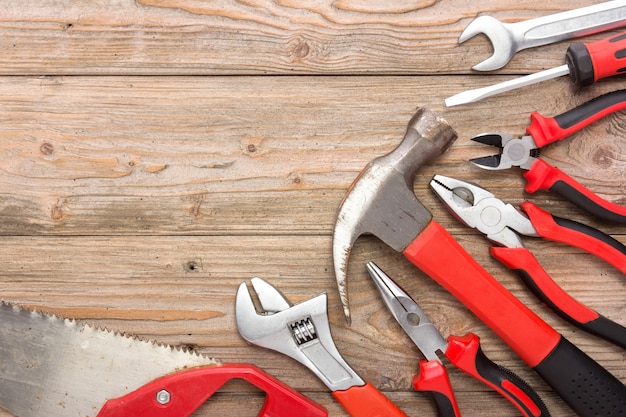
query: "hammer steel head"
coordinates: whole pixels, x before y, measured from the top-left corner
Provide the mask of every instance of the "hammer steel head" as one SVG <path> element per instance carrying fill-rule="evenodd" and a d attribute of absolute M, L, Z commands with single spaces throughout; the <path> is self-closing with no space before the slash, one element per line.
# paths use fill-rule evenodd
<path fill-rule="evenodd" d="M 427 109 L 419 109 L 409 122 L 405 135 L 399 146 L 389 153 L 375 159 L 364 168 L 350 187 L 340 206 L 333 234 L 333 257 L 336 279 L 346 319 L 350 324 L 350 316 L 347 285 L 347 266 L 352 246 L 361 234 L 371 234 L 376 236 L 396 251 L 403 251 L 432 219 L 431 213 L 418 201 L 413 191 L 414 179 L 421 165 L 446 151 L 457 138 L 457 134 L 444 119 Z"/>

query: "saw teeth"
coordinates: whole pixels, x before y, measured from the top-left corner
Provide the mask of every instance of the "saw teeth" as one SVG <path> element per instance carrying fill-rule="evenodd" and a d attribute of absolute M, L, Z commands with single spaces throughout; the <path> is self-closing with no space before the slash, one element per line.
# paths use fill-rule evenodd
<path fill-rule="evenodd" d="M 0 308 L 5 309 L 11 309 L 16 313 L 20 315 L 30 315 L 31 319 L 45 320 L 52 323 L 58 323 L 62 322 L 66 328 L 75 329 L 78 331 L 86 331 L 94 334 L 99 333 L 103 335 L 122 338 L 130 342 L 149 345 L 155 348 L 161 349 L 170 353 L 190 355 L 197 359 L 206 359 L 211 361 L 218 365 L 220 361 L 192 350 L 159 342 L 152 339 L 148 339 L 103 327 L 95 326 L 70 318 L 66 318 L 62 316 L 25 306 L 1 300 L 0 303 Z"/>

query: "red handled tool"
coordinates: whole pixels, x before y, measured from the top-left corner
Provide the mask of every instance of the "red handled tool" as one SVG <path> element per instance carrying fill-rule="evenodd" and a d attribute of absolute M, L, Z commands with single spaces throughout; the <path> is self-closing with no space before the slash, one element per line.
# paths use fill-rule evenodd
<path fill-rule="evenodd" d="M 626 417 L 626 388 L 622 382 L 551 327 L 510 292 L 487 271 L 434 219 L 428 209 L 417 198 L 414 192 L 414 182 L 418 169 L 424 162 L 445 150 L 456 138 L 456 134 L 443 118 L 426 109 L 420 109 L 410 121 L 404 138 L 394 150 L 373 160 L 364 167 L 350 187 L 339 208 L 333 235 L 333 257 L 337 282 L 345 312 L 348 317 L 347 266 L 352 247 L 361 234 L 372 234 L 394 250 L 401 253 L 413 264 L 447 290 L 487 325 L 551 386 L 556 393 L 581 417 L 598 417 L 610 409 L 614 417 Z"/>
<path fill-rule="evenodd" d="M 550 190 L 562 196 L 592 214 L 609 221 L 626 224 L 626 208 L 601 198 L 557 168 L 538 158 L 539 149 L 550 143 L 558 141 L 578 131 L 610 113 L 626 109 L 626 90 L 620 90 L 597 97 L 586 103 L 553 118 L 546 118 L 537 112 L 531 113 L 531 123 L 526 131 L 527 135 L 520 138 L 514 138 L 509 134 L 492 133 L 482 134 L 471 139 L 474 141 L 500 148 L 501 154 L 472 159 L 471 162 L 484 169 L 497 170 L 506 169 L 517 166 L 525 170 L 524 176 L 527 180 L 526 191 L 532 193 L 541 190 Z"/>
<path fill-rule="evenodd" d="M 123 397 L 108 401 L 96 417 L 172 417 L 188 417 L 228 381 L 235 379 L 245 380 L 266 393 L 266 400 L 258 416 L 263 417 L 299 416 L 304 417 L 328 417 L 327 411 L 301 394 L 255 366 L 246 364 L 226 364 L 218 366 L 197 368 L 177 373 L 158 379 Z"/>
<path fill-rule="evenodd" d="M 331 390 L 334 397 L 352 417 L 370 416 L 383 417 L 406 417 L 405 413 L 370 383 L 366 383 L 345 361 L 337 349 L 332 338 L 328 319 L 326 294 L 322 294 L 296 305 L 292 305 L 274 286 L 259 278 L 253 278 L 251 282 L 263 310 L 262 314 L 257 313 L 253 300 L 245 282 L 240 285 L 236 297 L 236 320 L 239 333 L 249 343 L 282 353 L 296 360 L 306 366 L 319 377 L 322 382 Z"/>
<path fill-rule="evenodd" d="M 494 85 L 477 89 L 466 91 L 445 99 L 446 106 L 453 106 L 473 102 L 499 93 L 534 84 L 543 81 L 569 74 L 573 82 L 579 86 L 588 86 L 601 79 L 626 73 L 626 32 L 594 43 L 573 43 L 566 52 L 566 64 L 561 66 Z"/>
<path fill-rule="evenodd" d="M 532 253 L 523 246 L 518 234 L 543 238 L 568 244 L 590 252 L 604 259 L 626 274 L 626 248 L 618 241 L 591 227 L 569 220 L 555 217 L 529 202 L 522 203 L 523 213 L 512 206 L 505 203 L 483 188 L 471 183 L 439 175 L 436 175 L 431 182 L 431 187 L 446 206 L 457 218 L 467 225 L 485 234 L 488 239 L 502 246 L 491 248 L 491 254 L 507 266 L 518 271 L 524 281 L 535 294 L 558 315 L 575 325 L 587 331 L 626 349 L 626 328 L 601 315 L 577 301 L 556 284 L 539 263 Z"/>
<path fill-rule="evenodd" d="M 426 358 L 420 361 L 420 370 L 412 382 L 417 390 L 431 392 L 437 406 L 439 417 L 457 417 L 461 416 L 446 370 L 438 356 L 438 352 L 442 353 L 457 367 L 496 391 L 509 401 L 526 417 L 546 417 L 551 415 L 539 396 L 527 383 L 514 373 L 496 364 L 486 357 L 481 348 L 478 336 L 470 333 L 462 337 L 451 335 L 446 340 L 436 328 L 416 302 L 397 284 L 377 266 L 373 262 L 369 262 L 366 267 L 390 312 Z"/>

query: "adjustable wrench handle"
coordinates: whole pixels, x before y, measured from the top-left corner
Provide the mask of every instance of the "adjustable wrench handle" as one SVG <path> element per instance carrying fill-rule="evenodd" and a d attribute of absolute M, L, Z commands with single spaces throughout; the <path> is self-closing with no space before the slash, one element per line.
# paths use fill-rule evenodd
<path fill-rule="evenodd" d="M 362 386 L 355 386 L 351 387 L 346 390 L 334 391 L 331 395 L 338 401 L 351 417 L 369 416 L 386 417 L 407 417 L 405 413 L 398 408 L 393 402 L 386 397 L 374 386 L 370 382 Z"/>
<path fill-rule="evenodd" d="M 514 296 L 473 259 L 440 224 L 432 221 L 426 227 L 403 252 L 407 259 L 449 291 L 493 330 L 530 366 L 536 370 L 546 381 L 568 404 L 580 417 L 593 417 L 604 414 L 606 405 L 616 410 L 618 417 L 626 417 L 626 387 L 604 368 L 565 339 Z"/>

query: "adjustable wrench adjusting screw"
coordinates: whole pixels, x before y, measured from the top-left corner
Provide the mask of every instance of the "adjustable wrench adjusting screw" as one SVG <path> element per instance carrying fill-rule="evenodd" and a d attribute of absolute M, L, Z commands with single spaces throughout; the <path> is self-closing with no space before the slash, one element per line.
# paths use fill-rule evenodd
<path fill-rule="evenodd" d="M 315 327 L 310 317 L 290 324 L 289 327 L 298 345 L 302 345 L 303 344 L 317 339 L 317 335 Z"/>

